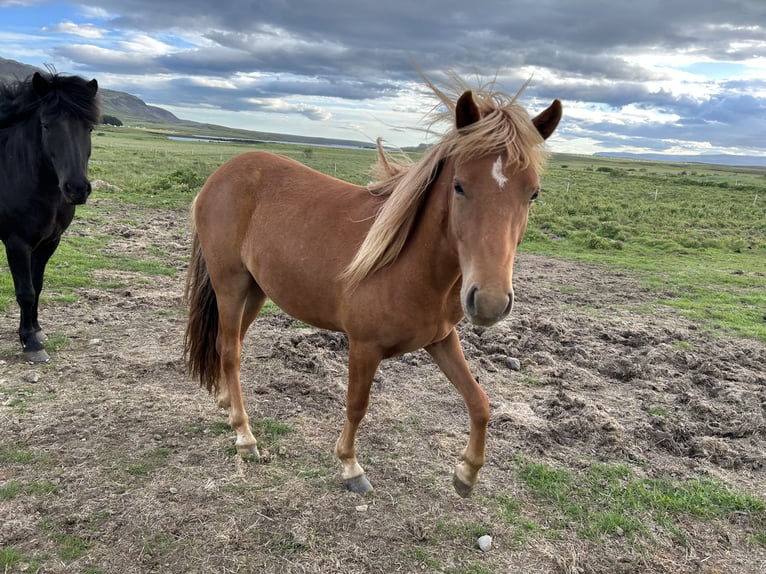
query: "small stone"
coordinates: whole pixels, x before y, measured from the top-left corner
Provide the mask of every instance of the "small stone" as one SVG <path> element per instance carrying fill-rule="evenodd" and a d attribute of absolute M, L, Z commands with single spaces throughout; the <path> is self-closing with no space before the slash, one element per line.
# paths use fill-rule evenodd
<path fill-rule="evenodd" d="M 358 512 L 366 512 L 368 509 L 368 505 L 366 504 L 362 504 L 364 505 L 359 505 L 355 507 L 355 510 Z"/>
<path fill-rule="evenodd" d="M 30 383 L 37 383 L 39 380 L 39 374 L 35 372 L 30 372 L 30 373 L 26 375 L 25 380 Z"/>
<path fill-rule="evenodd" d="M 492 537 L 489 535 L 482 535 L 478 540 L 478 546 L 481 551 L 486 552 L 490 550 L 492 546 Z"/>
<path fill-rule="evenodd" d="M 510 370 L 519 371 L 521 370 L 521 363 L 519 359 L 515 358 L 509 358 L 504 359 L 504 366 Z"/>

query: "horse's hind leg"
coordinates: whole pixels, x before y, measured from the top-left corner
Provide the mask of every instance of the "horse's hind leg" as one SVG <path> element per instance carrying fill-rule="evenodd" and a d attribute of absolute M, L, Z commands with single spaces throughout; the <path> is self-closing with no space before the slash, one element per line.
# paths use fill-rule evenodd
<path fill-rule="evenodd" d="M 253 282 L 251 289 L 246 298 L 245 305 L 240 324 L 240 348 L 241 350 L 248 328 L 257 317 L 266 300 L 266 296 L 257 284 Z M 228 386 L 226 383 L 218 387 L 215 397 L 217 405 L 221 408 L 229 410 L 231 403 Z"/>
<path fill-rule="evenodd" d="M 335 448 L 335 453 L 342 466 L 342 476 L 348 489 L 359 494 L 363 494 L 372 491 L 372 486 L 365 477 L 364 470 L 357 461 L 355 447 L 355 438 L 360 423 L 368 410 L 370 391 L 375 372 L 381 360 L 380 354 L 374 349 L 370 349 L 356 344 L 350 340 L 349 347 L 349 379 L 346 404 L 346 421 Z"/>
<path fill-rule="evenodd" d="M 426 351 L 430 354 L 439 367 L 461 394 L 468 408 L 470 420 L 470 428 L 469 441 L 462 454 L 462 461 L 454 470 L 453 485 L 458 494 L 463 497 L 469 496 L 474 485 L 478 479 L 479 472 L 485 461 L 485 448 L 487 428 L 489 417 L 489 404 L 486 394 L 471 374 L 467 364 L 454 327 L 450 334 L 441 341 L 426 347 Z"/>
<path fill-rule="evenodd" d="M 217 395 L 218 404 L 229 408 L 229 422 L 237 436 L 235 445 L 239 454 L 244 458 L 260 459 L 256 440 L 250 428 L 249 419 L 245 409 L 240 380 L 240 367 L 242 344 L 247 329 L 257 315 L 266 300 L 266 296 L 249 274 L 239 274 L 233 277 L 229 277 L 216 288 L 219 314 L 217 345 L 221 361 L 223 384 Z"/>

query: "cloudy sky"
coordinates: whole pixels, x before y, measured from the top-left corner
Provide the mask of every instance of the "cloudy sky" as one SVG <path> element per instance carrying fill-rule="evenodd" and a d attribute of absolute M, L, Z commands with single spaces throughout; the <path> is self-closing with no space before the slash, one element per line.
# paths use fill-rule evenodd
<path fill-rule="evenodd" d="M 412 62 L 431 77 L 452 69 L 466 77 L 497 78 L 498 86 L 511 93 L 532 76 L 532 82 L 520 101 L 534 114 L 556 97 L 564 102 L 565 118 L 550 144 L 555 151 L 587 154 L 602 151 L 766 155 L 766 0 L 462 0 L 124 0 L 52 2 L 32 0 L 0 0 L 0 56 L 38 66 L 53 64 L 59 71 L 97 78 L 103 87 L 130 92 L 183 118 L 263 131 L 368 140 L 382 135 L 390 145 L 416 145 L 424 141 L 424 132 L 404 128 L 418 125 L 433 103 L 424 92 Z"/>

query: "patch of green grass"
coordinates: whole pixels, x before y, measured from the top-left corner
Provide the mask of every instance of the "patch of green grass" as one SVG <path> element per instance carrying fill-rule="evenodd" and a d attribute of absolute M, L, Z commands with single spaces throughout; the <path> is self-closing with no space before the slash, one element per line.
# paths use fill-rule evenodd
<path fill-rule="evenodd" d="M 57 494 L 60 490 L 59 486 L 45 480 L 26 482 L 11 480 L 0 486 L 0 500 L 9 500 L 21 496 L 47 496 L 53 494 Z"/>
<path fill-rule="evenodd" d="M 748 544 L 752 546 L 758 546 L 766 548 L 766 529 L 762 530 L 764 531 L 757 532 L 751 535 L 748 539 Z"/>
<path fill-rule="evenodd" d="M 6 572 L 13 571 L 14 567 L 20 562 L 24 561 L 25 557 L 23 553 L 14 547 L 0 547 L 0 565 L 5 573 Z"/>
<path fill-rule="evenodd" d="M 215 436 L 224 435 L 230 433 L 232 430 L 228 422 L 220 420 L 217 421 L 200 423 L 193 423 L 186 426 L 185 432 L 193 436 L 211 435 Z"/>
<path fill-rule="evenodd" d="M 13 463 L 25 465 L 31 465 L 48 466 L 52 465 L 53 461 L 52 457 L 46 453 L 37 453 L 30 449 L 22 443 L 16 442 L 9 444 L 0 444 L 0 464 L 9 464 Z"/>
<path fill-rule="evenodd" d="M 421 564 L 422 568 L 427 568 L 431 571 L 442 571 L 442 566 L 440 560 L 423 547 L 415 546 L 405 551 L 405 555 Z"/>
<path fill-rule="evenodd" d="M 543 512 L 550 528 L 555 530 L 570 529 L 576 531 L 580 537 L 597 542 L 608 536 L 619 536 L 640 545 L 657 527 L 667 530 L 680 544 L 689 543 L 681 525 L 683 516 L 692 516 L 707 520 L 731 517 L 746 523 L 757 532 L 766 524 L 766 506 L 763 500 L 749 495 L 735 492 L 724 485 L 709 479 L 695 479 L 683 481 L 669 478 L 639 478 L 629 466 L 593 464 L 584 471 L 572 471 L 517 459 L 519 476 L 532 494 L 540 500 L 548 502 L 551 506 Z M 509 522 L 515 521 L 519 513 L 517 504 L 502 500 L 503 514 Z"/>
<path fill-rule="evenodd" d="M 540 531 L 540 525 L 534 521 L 523 516 L 521 502 L 501 494 L 493 498 L 494 502 L 499 508 L 499 513 L 503 521 L 513 528 L 512 533 L 512 539 L 518 544 L 522 544 L 526 542 L 529 537 Z"/>
<path fill-rule="evenodd" d="M 685 351 L 690 351 L 695 349 L 694 345 L 685 341 L 674 341 L 673 346 L 676 350 Z"/>
<path fill-rule="evenodd" d="M 276 443 L 283 436 L 293 431 L 293 426 L 270 419 L 259 419 L 251 423 L 251 429 L 260 443 L 267 447 Z"/>
<path fill-rule="evenodd" d="M 60 533 L 52 535 L 57 547 L 57 552 L 60 558 L 64 560 L 75 560 L 83 556 L 92 545 L 92 542 L 82 537 L 76 535 L 65 533 Z"/>
<path fill-rule="evenodd" d="M 145 453 L 142 457 L 140 461 L 130 464 L 127 468 L 128 473 L 134 476 L 146 476 L 157 469 L 167 465 L 167 459 L 170 453 L 166 448 L 158 448 Z"/>
<path fill-rule="evenodd" d="M 0 394 L 5 395 L 4 405 L 7 407 L 18 407 L 19 412 L 25 412 L 27 401 L 36 394 L 35 389 L 28 387 L 6 387 L 4 388 L 0 388 Z"/>
<path fill-rule="evenodd" d="M 67 529 L 77 521 L 72 517 L 68 517 L 60 520 L 54 520 L 47 518 L 40 520 L 39 525 L 40 529 L 47 533 L 56 546 L 56 551 L 59 557 L 64 560 L 75 560 L 83 556 L 88 549 L 92 546 L 92 542 L 86 538 L 67 532 Z"/>

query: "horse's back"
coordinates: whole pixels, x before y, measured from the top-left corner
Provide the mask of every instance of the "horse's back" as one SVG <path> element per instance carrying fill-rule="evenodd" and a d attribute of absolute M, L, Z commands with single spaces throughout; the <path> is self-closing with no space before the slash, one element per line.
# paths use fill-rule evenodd
<path fill-rule="evenodd" d="M 194 219 L 205 259 L 222 272 L 236 274 L 245 268 L 269 298 L 289 314 L 307 322 L 330 328 L 340 328 L 339 321 L 332 309 L 337 308 L 341 291 L 339 276 L 351 260 L 362 241 L 379 204 L 364 188 L 330 177 L 289 158 L 265 152 L 249 152 L 233 157 L 211 175 L 195 201 Z M 316 314 L 322 308 L 321 317 Z"/>

